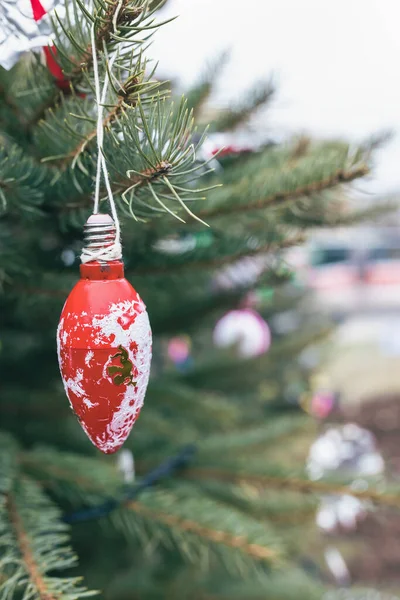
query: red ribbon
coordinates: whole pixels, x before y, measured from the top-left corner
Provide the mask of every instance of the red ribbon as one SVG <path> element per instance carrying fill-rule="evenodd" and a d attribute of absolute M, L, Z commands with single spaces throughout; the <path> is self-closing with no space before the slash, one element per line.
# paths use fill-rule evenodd
<path fill-rule="evenodd" d="M 41 0 L 31 0 L 31 3 L 33 15 L 34 20 L 37 21 L 41 20 L 46 13 L 47 12 L 42 5 L 40 1 Z"/>
<path fill-rule="evenodd" d="M 70 92 L 70 86 L 69 81 L 65 78 L 62 70 L 55 58 L 56 52 L 55 46 L 45 46 L 43 48 L 46 58 L 47 66 L 51 74 L 55 77 L 56 81 L 56 85 L 62 90 L 66 92 Z"/>
<path fill-rule="evenodd" d="M 70 90 L 69 81 L 64 76 L 63 72 L 55 57 L 56 53 L 56 48 L 53 46 L 45 46 L 43 49 L 45 54 L 47 66 L 50 72 L 56 80 L 56 85 L 61 89 L 66 92 Z M 47 12 L 39 0 L 30 0 L 34 19 L 36 22 L 42 19 Z"/>

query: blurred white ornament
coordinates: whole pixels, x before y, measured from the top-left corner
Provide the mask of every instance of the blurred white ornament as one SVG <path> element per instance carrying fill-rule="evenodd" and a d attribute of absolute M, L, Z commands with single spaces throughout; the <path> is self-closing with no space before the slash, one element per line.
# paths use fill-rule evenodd
<path fill-rule="evenodd" d="M 339 496 L 330 496 L 323 498 L 320 506 L 317 512 L 316 523 L 320 528 L 327 532 L 333 532 L 339 527 L 350 531 L 355 529 L 358 521 L 364 518 L 367 513 L 365 504 L 353 496 L 347 494 Z"/>
<path fill-rule="evenodd" d="M 336 581 L 340 586 L 346 586 L 350 584 L 351 578 L 347 566 L 343 557 L 338 548 L 328 547 L 325 551 L 324 555 L 326 563 L 328 567 Z"/>
<path fill-rule="evenodd" d="M 194 250 L 196 247 L 196 240 L 195 236 L 190 234 L 177 238 L 167 238 L 159 240 L 153 244 L 153 248 L 157 251 L 164 254 L 171 255 L 178 255 Z"/>
<path fill-rule="evenodd" d="M 212 160 L 208 165 L 212 168 L 221 168 L 220 164 L 217 162 L 217 158 L 229 155 L 239 154 L 243 152 L 253 152 L 261 147 L 261 143 L 251 139 L 247 133 L 235 131 L 236 132 L 222 132 L 209 133 L 203 142 L 197 153 L 198 157 L 202 160 Z"/>
<path fill-rule="evenodd" d="M 71 249 L 66 248 L 62 251 L 61 255 L 61 259 L 65 266 L 71 266 L 75 261 L 76 256 L 74 251 Z"/>
<path fill-rule="evenodd" d="M 378 475 L 384 471 L 384 460 L 376 448 L 376 443 L 373 434 L 355 424 L 350 423 L 343 426 L 329 429 L 316 440 L 311 446 L 307 462 L 307 471 L 310 479 L 319 479 L 325 474 L 340 470 L 343 474 L 352 475 L 356 477 Z"/>
<path fill-rule="evenodd" d="M 300 365 L 301 366 L 307 369 L 313 369 L 317 367 L 321 360 L 321 349 L 316 345 L 312 346 L 309 346 L 302 351 L 299 355 L 297 360 Z"/>
<path fill-rule="evenodd" d="M 325 531 L 331 532 L 334 531 L 337 525 L 337 521 L 335 512 L 331 506 L 327 506 L 322 504 L 320 508 L 318 509 L 316 518 L 316 522 L 317 526 Z"/>
<path fill-rule="evenodd" d="M 271 325 L 274 331 L 280 335 L 284 335 L 296 331 L 299 327 L 301 323 L 302 318 L 299 312 L 295 310 L 288 310 L 274 315 L 271 321 Z"/>
<path fill-rule="evenodd" d="M 223 348 L 236 345 L 238 350 L 238 355 L 242 358 L 251 358 L 263 354 L 269 349 L 271 342 L 271 335 L 270 330 L 267 324 L 257 312 L 251 309 L 241 309 L 229 311 L 216 324 L 213 334 L 213 341 L 217 347 Z"/>
<path fill-rule="evenodd" d="M 268 265 L 267 258 L 263 255 L 259 255 L 252 257 L 245 257 L 231 264 L 216 272 L 213 281 L 213 288 L 217 290 L 227 290 L 250 287 L 257 282 L 260 276 L 266 269 Z"/>
<path fill-rule="evenodd" d="M 323 595 L 322 600 L 400 600 L 399 596 L 383 592 L 369 588 L 368 589 L 363 587 L 364 588 L 341 588 L 334 590 L 330 590 Z"/>
<path fill-rule="evenodd" d="M 330 428 L 313 443 L 310 449 L 306 467 L 310 479 L 317 480 L 328 474 L 337 473 L 343 476 L 352 476 L 360 483 L 360 477 L 378 475 L 384 471 L 384 462 L 381 454 L 377 451 L 375 439 L 371 432 L 352 423 L 340 427 Z M 316 524 L 326 532 L 333 532 L 338 527 L 348 530 L 354 530 L 358 522 L 367 515 L 368 503 L 359 500 L 350 494 L 327 495 L 322 498 L 316 517 Z"/>
<path fill-rule="evenodd" d="M 52 31 L 51 21 L 48 14 L 56 6 L 61 4 L 60 0 L 1 0 L 0 5 L 0 65 L 7 70 L 12 68 L 19 58 L 22 53 L 31 50 L 40 48 L 48 44 Z"/>
<path fill-rule="evenodd" d="M 125 483 L 132 483 L 135 478 L 135 466 L 134 457 L 132 451 L 128 449 L 121 449 L 117 456 L 117 466 L 118 470 L 122 473 L 123 479 Z"/>

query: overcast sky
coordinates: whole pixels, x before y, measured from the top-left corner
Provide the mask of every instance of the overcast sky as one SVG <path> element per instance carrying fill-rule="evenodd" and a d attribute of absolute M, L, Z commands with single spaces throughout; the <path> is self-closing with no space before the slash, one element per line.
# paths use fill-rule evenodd
<path fill-rule="evenodd" d="M 265 124 L 277 135 L 305 132 L 320 136 L 341 136 L 356 141 L 383 130 L 394 130 L 396 137 L 377 157 L 377 167 L 372 181 L 362 185 L 364 189 L 383 193 L 400 189 L 400 3 L 395 0 L 266 0 L 170 0 L 162 16 L 179 15 L 179 19 L 159 30 L 151 53 L 160 59 L 160 70 L 169 76 L 175 73 L 185 86 L 195 79 L 207 59 L 212 59 L 221 49 L 232 48 L 231 60 L 219 90 L 219 99 L 235 98 L 238 92 L 256 80 L 273 74 L 278 85 L 278 93 Z"/>

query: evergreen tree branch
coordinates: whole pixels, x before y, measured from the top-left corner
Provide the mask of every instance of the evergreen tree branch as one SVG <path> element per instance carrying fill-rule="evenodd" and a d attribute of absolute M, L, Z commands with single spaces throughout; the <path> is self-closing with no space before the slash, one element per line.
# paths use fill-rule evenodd
<path fill-rule="evenodd" d="M 64 101 L 62 106 L 55 112 L 49 111 L 46 115 L 46 119 L 40 123 L 35 133 L 35 139 L 43 149 L 42 161 L 53 167 L 64 169 L 69 166 L 78 166 L 84 172 L 88 171 L 79 156 L 86 150 L 91 159 L 93 155 L 88 146 L 97 136 L 92 102 L 82 102 L 82 99 L 72 96 L 68 103 Z M 161 84 L 157 81 L 152 80 L 155 69 L 149 74 L 145 76 L 146 68 L 146 61 L 142 61 L 140 53 L 136 63 L 124 80 L 120 80 L 113 75 L 109 75 L 113 88 L 109 98 L 105 100 L 104 107 L 108 109 L 108 113 L 103 120 L 103 129 L 108 131 L 114 123 L 116 123 L 125 109 L 133 109 L 140 103 L 151 103 L 152 97 Z M 59 150 L 74 141 L 74 137 L 79 137 L 79 142 L 63 155 Z M 66 132 L 62 138 L 54 139 L 54 129 Z M 75 136 L 70 138 L 72 132 Z M 108 70 L 107 64 L 104 69 Z"/>
<path fill-rule="evenodd" d="M 275 87 L 272 82 L 259 82 L 254 87 L 241 102 L 221 113 L 215 120 L 212 125 L 213 131 L 219 132 L 232 130 L 247 122 L 257 109 L 267 104 L 273 96 L 275 92 Z"/>
<path fill-rule="evenodd" d="M 9 494 L 11 490 L 18 471 L 17 458 L 17 453 L 18 449 L 14 438 L 10 435 L 0 431 L 0 511 L 5 504 L 7 499 L 7 494 Z"/>
<path fill-rule="evenodd" d="M 339 184 L 348 183 L 369 173 L 369 166 L 362 164 L 346 169 L 340 169 L 328 177 L 324 178 L 290 189 L 285 192 L 279 192 L 275 193 L 270 196 L 251 203 L 237 205 L 233 204 L 229 204 L 209 209 L 205 209 L 199 212 L 199 216 L 205 219 L 209 219 L 245 212 L 255 211 L 278 206 L 290 201 L 324 191 L 338 186 Z"/>
<path fill-rule="evenodd" d="M 109 53 L 119 44 L 134 44 L 141 47 L 152 34 L 152 30 L 159 28 L 163 23 L 153 24 L 151 17 L 162 2 L 150 7 L 147 0 L 109 0 L 105 3 L 101 1 L 96 2 L 94 14 L 90 13 L 84 3 L 79 0 L 72 0 L 71 4 L 66 5 L 66 25 L 56 13 L 53 22 L 56 37 L 55 42 L 54 59 L 60 66 L 70 86 L 70 92 L 79 92 L 79 86 L 89 81 L 89 74 L 93 65 L 93 54 L 89 31 L 94 21 L 96 28 L 96 51 L 101 55 Z M 66 93 L 54 85 L 52 92 L 35 111 L 29 121 L 29 126 L 34 125 L 44 118 L 48 110 L 56 107 Z M 123 60 L 129 71 L 129 59 L 121 53 L 120 62 L 122 67 Z M 139 33 L 145 33 L 145 39 L 136 39 Z"/>
<path fill-rule="evenodd" d="M 36 164 L 34 160 L 25 154 L 22 149 L 13 143 L 6 143 L 6 141 L 0 139 L 0 212 L 7 210 L 10 212 L 20 212 L 37 213 L 43 200 L 43 194 L 41 187 L 46 177 L 46 173 L 41 166 Z"/>
<path fill-rule="evenodd" d="M 237 550 L 251 558 L 261 560 L 274 561 L 278 560 L 279 554 L 276 550 L 265 545 L 251 541 L 244 535 L 237 535 L 231 532 L 211 527 L 194 519 L 183 517 L 164 510 L 167 505 L 165 495 L 161 492 L 150 493 L 150 489 L 147 493 L 147 501 L 129 500 L 122 501 L 122 514 L 126 511 L 132 511 L 146 520 L 150 520 L 153 524 L 158 523 L 183 533 L 199 537 L 211 544 L 221 545 L 233 550 Z M 99 487 L 99 481 L 93 488 L 93 481 L 87 477 L 82 477 L 72 469 L 60 468 L 56 465 L 47 463 L 53 459 L 50 455 L 41 455 L 44 460 L 40 460 L 41 452 L 33 462 L 30 456 L 25 455 L 24 462 L 34 467 L 34 472 L 38 473 L 44 470 L 51 476 L 47 484 L 53 487 L 52 478 L 65 480 L 73 485 L 86 490 L 90 493 L 96 489 L 104 494 L 108 490 L 104 482 Z M 132 488 L 133 493 L 136 488 L 145 490 L 148 485 L 145 481 L 155 482 L 156 473 L 163 474 L 166 467 L 166 462 L 143 478 L 142 482 Z M 103 511 L 103 505 L 81 510 L 83 519 L 89 516 L 99 508 Z M 183 456 L 179 455 L 168 462 L 172 465 L 180 464 Z M 69 521 L 75 521 L 74 513 L 67 517 Z M 128 489 L 125 494 L 128 499 L 131 494 Z M 111 506 L 116 507 L 115 501 Z M 107 501 L 107 506 L 112 504 Z M 77 515 L 81 514 L 79 510 Z"/>
<path fill-rule="evenodd" d="M 47 463 L 42 460 L 49 457 L 40 453 L 36 456 L 33 452 L 33 455 L 22 455 L 20 459 L 21 463 L 27 469 L 29 473 L 33 473 L 37 477 L 43 477 L 41 483 L 52 486 L 57 482 L 63 482 L 83 489 L 89 492 L 96 492 L 103 495 L 105 491 L 105 477 L 107 473 L 104 471 L 104 476 L 100 481 L 98 478 L 81 473 L 77 468 L 77 464 L 72 465 L 68 468 L 65 464 L 61 465 Z M 90 467 L 93 473 L 94 464 L 89 464 Z M 62 456 L 58 455 L 58 459 L 62 459 Z"/>
<path fill-rule="evenodd" d="M 56 596 L 49 590 L 33 554 L 28 536 L 26 532 L 21 518 L 18 512 L 14 498 L 9 494 L 7 501 L 7 506 L 9 513 L 11 523 L 14 529 L 21 554 L 23 563 L 25 564 L 28 576 L 37 592 L 38 595 L 41 600 L 55 600 Z"/>
<path fill-rule="evenodd" d="M 208 67 L 202 75 L 199 81 L 194 84 L 186 93 L 186 95 L 188 102 L 188 106 L 193 109 L 195 118 L 197 119 L 212 90 L 217 78 L 227 61 L 229 54 L 225 51 L 220 54 Z"/>
<path fill-rule="evenodd" d="M 178 516 L 150 509 L 141 502 L 136 501 L 128 504 L 127 508 L 138 514 L 171 527 L 176 528 L 186 533 L 193 534 L 215 544 L 220 544 L 234 550 L 238 550 L 244 554 L 256 560 L 271 561 L 275 562 L 279 559 L 279 555 L 276 550 L 265 546 L 250 542 L 244 535 L 234 535 L 227 532 L 206 527 L 194 520 L 182 518 Z"/>
<path fill-rule="evenodd" d="M 142 268 L 135 268 L 135 274 L 148 276 L 153 275 L 163 275 L 171 273 L 180 273 L 190 269 L 211 270 L 237 261 L 244 257 L 250 257 L 280 251 L 304 243 L 305 239 L 304 233 L 299 235 L 289 237 L 285 239 L 269 242 L 265 244 L 260 244 L 257 248 L 251 249 L 247 246 L 235 253 L 230 253 L 224 256 L 216 256 L 203 260 L 183 261 L 180 263 L 171 263 L 159 267 L 156 265 L 147 265 Z"/>
<path fill-rule="evenodd" d="M 92 140 L 96 139 L 97 135 L 97 128 L 93 128 L 78 144 L 75 148 L 64 157 L 55 163 L 58 167 L 64 168 L 70 164 L 75 162 L 79 156 L 84 150 Z M 108 128 L 118 116 L 121 112 L 123 105 L 124 98 L 121 96 L 114 107 L 103 120 L 103 128 Z"/>
<path fill-rule="evenodd" d="M 117 29 L 119 25 L 124 24 L 137 19 L 145 11 L 145 3 L 130 7 L 133 3 L 132 0 L 122 0 L 122 4 L 117 0 L 108 0 L 104 13 L 101 17 L 101 24 L 98 28 L 95 35 L 96 41 L 96 50 L 100 53 L 104 52 L 104 45 L 106 45 L 111 41 L 114 27 Z M 93 52 L 91 43 L 89 43 L 81 54 L 80 58 L 81 62 L 73 67 L 67 77 L 73 85 L 81 78 L 85 70 L 90 70 L 93 64 Z"/>
<path fill-rule="evenodd" d="M 59 571 L 76 566 L 76 557 L 67 545 L 68 537 L 67 533 L 68 527 L 60 521 L 60 512 L 44 495 L 38 486 L 31 480 L 21 479 L 12 491 L 8 492 L 5 507 L 0 514 L 0 545 L 1 553 L 0 566 L 5 578 L 0 584 L 0 597 L 5 599 L 16 596 L 23 589 L 27 597 L 42 600 L 69 600 L 73 598 L 87 597 L 94 594 L 79 584 L 80 578 L 66 578 L 50 575 L 54 571 Z"/>
<path fill-rule="evenodd" d="M 55 108 L 60 101 L 63 94 L 61 90 L 54 85 L 54 87 L 51 91 L 47 98 L 42 101 L 36 108 L 29 120 L 27 122 L 27 129 L 31 129 L 35 125 L 45 118 L 47 111 L 51 109 L 51 108 Z"/>
<path fill-rule="evenodd" d="M 196 153 L 204 139 L 204 133 L 196 145 L 192 142 L 194 129 L 192 114 L 186 107 L 186 101 L 183 97 L 177 111 L 171 103 L 166 104 L 163 98 L 155 95 L 145 111 L 140 98 L 136 107 L 123 112 L 116 120 L 116 128 L 108 130 L 104 144 L 114 194 L 120 195 L 120 206 L 126 215 L 137 220 L 146 220 L 151 216 L 159 216 L 167 212 L 180 221 L 185 213 L 204 224 L 188 207 L 184 200 L 205 199 L 200 194 L 217 186 L 205 188 L 183 187 L 187 183 L 202 175 L 205 164 L 197 159 Z M 53 189 L 51 201 L 57 203 L 59 194 L 61 213 L 72 215 L 92 203 L 92 186 L 88 187 L 87 174 L 68 169 L 57 179 L 57 184 Z M 67 184 L 73 195 L 79 189 L 79 195 L 65 200 L 65 188 Z M 84 184 L 84 190 L 80 183 L 81 179 Z"/>
<path fill-rule="evenodd" d="M 171 169 L 172 165 L 166 162 L 162 162 L 137 173 L 129 178 L 125 177 L 116 182 L 113 182 L 112 189 L 115 194 L 122 194 L 134 186 L 136 190 L 143 187 L 150 182 L 153 182 L 161 178 Z M 90 195 L 84 194 L 72 202 L 68 202 L 61 207 L 61 211 L 67 212 L 73 210 L 90 207 L 93 203 L 92 194 Z M 101 193 L 104 193 L 104 188 Z"/>
<path fill-rule="evenodd" d="M 196 467 L 186 469 L 183 473 L 179 476 L 190 480 L 207 479 L 215 479 L 219 481 L 227 481 L 235 483 L 249 483 L 261 486 L 267 489 L 271 487 L 275 489 L 284 489 L 305 494 L 322 494 L 351 495 L 361 500 L 370 501 L 376 504 L 390 506 L 400 509 L 400 491 L 397 493 L 386 491 L 381 492 L 373 489 L 359 490 L 333 482 L 317 481 L 302 479 L 288 475 L 281 476 L 275 475 L 261 475 L 243 472 L 234 472 L 223 469 Z"/>
<path fill-rule="evenodd" d="M 11 112 L 13 116 L 24 130 L 26 130 L 28 126 L 28 122 L 25 118 L 21 113 L 18 106 L 9 95 L 3 85 L 0 85 L 0 102 L 7 107 Z"/>

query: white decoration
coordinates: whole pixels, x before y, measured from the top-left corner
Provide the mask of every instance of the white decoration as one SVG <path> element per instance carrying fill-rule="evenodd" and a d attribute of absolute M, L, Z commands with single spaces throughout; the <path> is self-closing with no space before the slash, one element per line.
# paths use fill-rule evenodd
<path fill-rule="evenodd" d="M 119 453 L 117 459 L 117 465 L 119 470 L 122 474 L 125 483 L 132 483 L 135 478 L 135 465 L 134 456 L 131 450 L 127 449 L 122 449 Z"/>
<path fill-rule="evenodd" d="M 324 474 L 340 469 L 349 474 L 353 474 L 357 476 L 377 475 L 384 471 L 384 462 L 382 456 L 376 449 L 375 439 L 371 432 L 352 423 L 340 427 L 330 428 L 313 443 L 310 449 L 307 464 L 307 469 L 310 479 L 320 479 Z"/>
<path fill-rule="evenodd" d="M 48 44 L 52 30 L 50 18 L 47 14 L 38 21 L 34 20 L 31 0 L 1 0 L 0 5 L 0 65 L 8 70 L 17 62 L 22 53 L 31 50 L 38 49 Z M 60 4 L 60 0 L 40 0 L 42 6 L 46 12 L 51 11 L 56 5 Z"/>
<path fill-rule="evenodd" d="M 351 580 L 350 574 L 347 567 L 344 559 L 342 555 L 338 549 L 333 547 L 328 547 L 324 553 L 326 563 L 337 583 L 342 586 L 349 585 Z"/>
<path fill-rule="evenodd" d="M 213 334 L 213 339 L 216 346 L 222 348 L 232 346 L 236 344 L 238 348 L 238 353 L 241 358 L 251 358 L 265 353 L 269 348 L 271 341 L 271 336 L 269 328 L 267 324 L 256 311 L 249 309 L 242 309 L 230 311 L 219 320 L 216 325 Z"/>
<path fill-rule="evenodd" d="M 323 499 L 317 513 L 316 522 L 319 527 L 325 531 L 332 532 L 339 526 L 347 530 L 355 530 L 358 521 L 366 516 L 366 505 L 358 499 L 348 494 L 338 496 L 327 497 Z"/>

